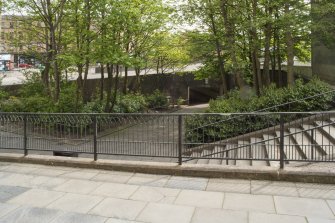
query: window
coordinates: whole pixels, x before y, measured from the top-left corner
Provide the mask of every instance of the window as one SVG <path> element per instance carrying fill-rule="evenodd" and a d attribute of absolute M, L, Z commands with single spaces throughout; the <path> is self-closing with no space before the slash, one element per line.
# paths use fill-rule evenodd
<path fill-rule="evenodd" d="M 14 22 L 10 22 L 9 24 L 9 28 L 13 29 L 14 27 Z"/>

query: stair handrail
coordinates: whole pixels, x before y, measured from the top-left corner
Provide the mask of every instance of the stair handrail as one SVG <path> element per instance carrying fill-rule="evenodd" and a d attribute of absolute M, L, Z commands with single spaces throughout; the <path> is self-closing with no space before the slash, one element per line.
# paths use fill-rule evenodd
<path fill-rule="evenodd" d="M 325 92 L 311 96 L 284 103 L 277 105 L 273 106 L 258 110 L 254 111 L 248 112 L 249 114 L 265 112 L 271 109 L 281 107 L 287 105 L 288 105 L 299 102 L 310 99 L 315 98 L 329 94 L 334 93 L 335 93 L 335 90 L 330 90 L 332 91 Z M 239 115 L 239 116 L 228 118 L 230 119 L 223 120 L 216 122 L 201 126 L 201 127 L 194 128 L 188 131 L 192 131 L 200 129 L 206 127 L 216 124 L 224 122 L 241 117 L 244 115 Z"/>
<path fill-rule="evenodd" d="M 185 162 L 196 159 L 200 159 L 205 158 L 209 156 L 220 154 L 231 151 L 256 145 L 261 144 L 266 142 L 271 141 L 278 139 L 280 139 L 280 136 L 274 136 L 273 138 L 252 143 L 231 148 L 232 149 L 226 149 L 223 151 L 221 151 L 204 155 L 204 156 L 192 158 L 182 161 Z M 315 127 L 305 130 L 294 132 L 295 133 L 284 134 L 284 137 L 287 137 L 295 135 L 301 133 L 305 133 L 309 131 L 314 130 L 325 127 L 330 126 L 332 126 L 335 122 L 333 122 L 323 125 L 319 125 Z M 217 146 L 222 145 L 222 144 L 213 144 L 214 146 L 219 145 Z M 223 146 L 224 145 L 228 143 L 223 143 Z M 250 158 L 251 160 L 253 159 L 251 158 Z M 246 160 L 248 160 L 247 158 Z"/>

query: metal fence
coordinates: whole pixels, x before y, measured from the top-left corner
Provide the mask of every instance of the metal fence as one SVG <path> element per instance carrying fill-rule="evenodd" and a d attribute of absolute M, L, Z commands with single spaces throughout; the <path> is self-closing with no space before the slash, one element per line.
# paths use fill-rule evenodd
<path fill-rule="evenodd" d="M 146 157 L 155 160 L 159 158 L 170 158 L 170 161 L 181 163 L 251 166 L 277 166 L 283 168 L 285 164 L 294 164 L 298 162 L 335 162 L 335 157 L 335 112 L 314 113 L 253 113 L 231 114 L 42 114 L 20 113 L 0 113 L 0 148 L 8 152 L 21 152 L 26 155 L 30 152 L 58 155 L 91 155 L 95 160 L 111 156 L 132 157 Z"/>

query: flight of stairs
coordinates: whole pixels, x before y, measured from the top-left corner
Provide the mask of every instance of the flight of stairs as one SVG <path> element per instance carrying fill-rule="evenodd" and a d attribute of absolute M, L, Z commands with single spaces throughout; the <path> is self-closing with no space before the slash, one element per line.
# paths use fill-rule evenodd
<path fill-rule="evenodd" d="M 238 137 L 236 137 L 189 150 L 184 157 L 184 162 L 191 164 L 220 165 L 251 166 L 264 166 L 279 167 L 280 151 L 280 130 L 277 126 L 266 129 Z M 327 161 L 331 160 L 335 162 L 335 117 L 328 116 L 327 118 L 302 119 L 295 122 L 284 124 L 284 143 L 285 165 L 292 165 L 303 162 L 307 162 L 311 160 Z"/>

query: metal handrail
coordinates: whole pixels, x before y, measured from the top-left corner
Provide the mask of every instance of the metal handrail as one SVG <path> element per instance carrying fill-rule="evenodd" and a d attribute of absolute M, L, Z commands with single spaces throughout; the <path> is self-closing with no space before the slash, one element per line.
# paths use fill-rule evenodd
<path fill-rule="evenodd" d="M 277 136 L 278 137 L 274 137 L 271 139 L 263 140 L 258 142 L 252 143 L 246 145 L 238 146 L 233 148 L 218 152 L 207 154 L 203 156 L 194 158 L 187 159 L 182 162 L 185 162 L 189 161 L 191 160 L 204 158 L 215 155 L 220 154 L 222 154 L 226 152 L 238 150 L 239 149 L 248 147 L 261 144 L 267 142 L 280 139 L 280 135 L 279 137 Z M 332 126 L 335 122 L 331 122 L 331 123 L 323 125 L 319 125 L 313 128 L 311 128 L 307 130 L 298 131 L 293 133 L 285 134 L 284 137 L 287 137 L 302 133 L 306 133 L 310 131 L 325 127 Z M 213 144 L 214 146 L 219 145 L 223 145 L 221 144 Z"/>

